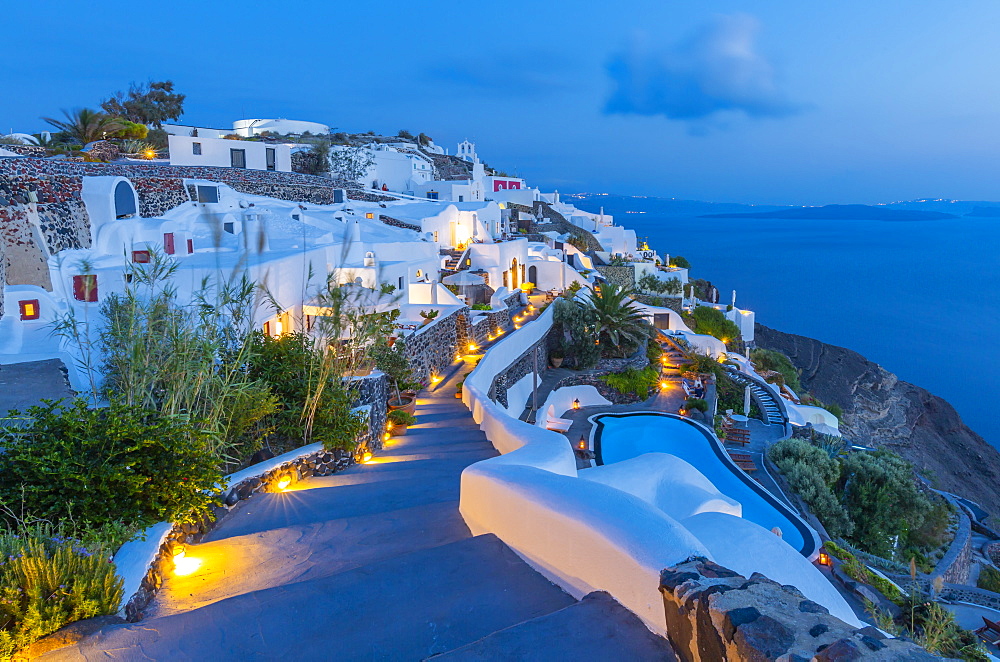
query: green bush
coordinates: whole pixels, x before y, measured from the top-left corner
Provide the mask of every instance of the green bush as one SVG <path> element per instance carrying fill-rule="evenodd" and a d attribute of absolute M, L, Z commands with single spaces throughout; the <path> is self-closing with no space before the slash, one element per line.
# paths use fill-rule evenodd
<path fill-rule="evenodd" d="M 0 457 L 0 500 L 23 518 L 53 521 L 71 521 L 96 527 L 119 521 L 128 525 L 147 526 L 160 521 L 188 522 L 207 514 L 219 491 L 217 484 L 222 478 L 208 442 L 209 433 L 180 416 L 170 417 L 136 407 L 114 403 L 103 409 L 88 409 L 85 401 L 80 399 L 65 405 L 49 401 L 27 411 L 28 419 L 25 427 L 0 429 L 0 445 L 5 451 Z"/>
<path fill-rule="evenodd" d="M 780 381 L 797 393 L 802 390 L 798 371 L 787 356 L 777 351 L 757 348 L 751 351 L 751 360 L 758 370 L 766 370 L 781 373 Z"/>
<path fill-rule="evenodd" d="M 727 343 L 740 338 L 740 331 L 736 324 L 730 320 L 726 319 L 725 314 L 721 311 L 708 306 L 697 306 L 692 313 L 696 333 L 712 336 Z"/>
<path fill-rule="evenodd" d="M 648 397 L 650 390 L 659 383 L 659 374 L 655 368 L 648 366 L 641 370 L 631 369 L 621 372 L 600 377 L 601 380 L 622 394 L 627 394 L 631 393 L 641 398 Z"/>
<path fill-rule="evenodd" d="M 831 536 L 843 537 L 853 532 L 853 524 L 831 488 L 832 484 L 839 478 L 840 470 L 839 463 L 822 450 L 801 439 L 789 438 L 773 445 L 769 451 L 768 456 L 785 477 L 791 487 L 806 503 L 821 522 Z"/>
<path fill-rule="evenodd" d="M 279 410 L 268 419 L 279 438 L 299 445 L 319 441 L 327 448 L 353 449 L 366 424 L 364 417 L 353 409 L 354 393 L 342 379 L 342 374 L 328 374 L 323 384 L 322 350 L 316 348 L 308 336 L 297 332 L 274 338 L 264 334 L 256 334 L 249 373 L 252 378 L 264 381 L 278 398 Z M 318 401 L 311 423 L 306 413 L 309 401 L 318 394 Z"/>
<path fill-rule="evenodd" d="M 75 540 L 39 536 L 36 531 L 19 530 L 19 536 L 11 533 L 0 534 L 0 557 L 6 560 L 0 564 L 0 659 L 9 660 L 16 652 L 73 621 L 114 613 L 122 599 L 122 580 L 115 573 L 115 566 L 104 556 L 84 548 Z"/>
<path fill-rule="evenodd" d="M 689 398 L 685 403 L 684 407 L 689 410 L 697 410 L 703 412 L 703 413 L 708 411 L 708 404 L 706 400 L 699 398 Z"/>
<path fill-rule="evenodd" d="M 492 306 L 489 304 L 483 303 L 481 304 L 473 304 L 471 307 L 472 310 L 476 310 L 487 311 L 492 310 Z"/>
<path fill-rule="evenodd" d="M 689 261 L 685 258 L 681 256 L 672 256 L 670 259 L 670 266 L 679 268 L 690 269 L 691 265 Z"/>
<path fill-rule="evenodd" d="M 977 587 L 987 590 L 1000 593 L 1000 570 L 993 567 L 984 566 L 981 571 L 977 583 Z"/>

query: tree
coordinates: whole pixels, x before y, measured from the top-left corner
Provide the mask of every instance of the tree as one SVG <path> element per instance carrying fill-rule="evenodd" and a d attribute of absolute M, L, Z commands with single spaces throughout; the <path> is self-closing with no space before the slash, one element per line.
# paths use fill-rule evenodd
<path fill-rule="evenodd" d="M 60 131 L 68 140 L 85 144 L 111 137 L 125 127 L 119 118 L 107 114 L 94 111 L 86 108 L 70 110 L 62 110 L 66 121 L 45 117 L 41 118 Z"/>
<path fill-rule="evenodd" d="M 401 139 L 413 140 L 414 138 L 413 134 L 408 131 L 404 129 L 400 129 L 397 135 Z"/>
<path fill-rule="evenodd" d="M 642 291 L 663 294 L 671 294 L 675 295 L 680 293 L 682 286 L 680 280 L 675 278 L 662 279 L 651 273 L 647 273 L 637 281 L 637 287 Z"/>
<path fill-rule="evenodd" d="M 586 306 L 581 306 L 574 299 L 559 298 L 552 304 L 554 307 L 552 337 L 556 348 L 579 370 L 594 366 L 600 357 L 600 346 L 594 342 L 595 326 L 595 318 L 593 310 Z"/>
<path fill-rule="evenodd" d="M 183 113 L 183 105 L 186 95 L 175 93 L 173 81 L 152 81 L 142 84 L 131 83 L 128 92 L 118 92 L 101 103 L 102 109 L 110 115 L 122 117 L 130 121 L 145 124 L 160 130 L 163 121 L 178 119 Z"/>
<path fill-rule="evenodd" d="M 690 269 L 691 265 L 689 261 L 685 258 L 681 256 L 672 256 L 670 260 L 670 266 L 678 268 Z"/>
<path fill-rule="evenodd" d="M 428 146 L 432 142 L 432 138 L 421 131 L 418 137 L 418 141 L 421 146 Z"/>
<path fill-rule="evenodd" d="M 578 299 L 578 304 L 593 310 L 597 342 L 602 346 L 602 354 L 606 356 L 627 356 L 636 350 L 644 339 L 649 337 L 650 327 L 645 315 L 630 298 L 633 292 L 630 288 L 621 287 L 610 283 L 604 283 L 590 291 L 589 295 Z"/>
<path fill-rule="evenodd" d="M 330 171 L 336 179 L 352 182 L 358 182 L 374 164 L 374 158 L 370 150 L 364 147 L 357 147 L 349 146 L 333 151 L 330 156 Z"/>

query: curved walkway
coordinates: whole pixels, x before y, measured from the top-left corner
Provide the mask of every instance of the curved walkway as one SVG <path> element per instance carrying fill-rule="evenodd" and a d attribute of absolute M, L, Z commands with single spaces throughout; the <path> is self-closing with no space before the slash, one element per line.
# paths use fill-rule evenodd
<path fill-rule="evenodd" d="M 394 441 L 371 462 L 332 476 L 305 479 L 287 493 L 257 495 L 241 503 L 200 544 L 189 546 L 187 555 L 202 562 L 192 575 L 167 577 L 146 619 L 138 623 L 108 626 L 73 646 L 46 654 L 44 660 L 212 660 L 283 659 L 418 660 L 441 653 L 452 659 L 477 659 L 494 650 L 519 651 L 518 659 L 554 659 L 565 656 L 593 659 L 672 659 L 667 643 L 651 634 L 634 615 L 599 593 L 580 603 L 541 576 L 493 535 L 472 537 L 458 510 L 460 475 L 465 466 L 497 454 L 454 393 L 455 376 L 418 401 L 419 424 Z"/>

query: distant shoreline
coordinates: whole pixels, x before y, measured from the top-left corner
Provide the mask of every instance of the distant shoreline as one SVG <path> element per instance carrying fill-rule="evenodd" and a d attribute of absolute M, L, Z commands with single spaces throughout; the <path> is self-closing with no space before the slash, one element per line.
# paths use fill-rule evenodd
<path fill-rule="evenodd" d="M 875 206 L 863 205 L 829 205 L 821 207 L 796 208 L 761 212 L 730 212 L 698 215 L 698 218 L 751 219 L 817 220 L 862 220 L 907 221 L 942 220 L 960 218 L 956 215 L 942 212 L 913 210 L 887 209 Z"/>

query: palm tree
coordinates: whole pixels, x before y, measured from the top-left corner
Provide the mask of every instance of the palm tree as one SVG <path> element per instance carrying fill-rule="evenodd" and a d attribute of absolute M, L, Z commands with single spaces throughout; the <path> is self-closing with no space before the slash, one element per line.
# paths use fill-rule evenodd
<path fill-rule="evenodd" d="M 609 283 L 604 283 L 591 290 L 588 296 L 580 297 L 579 304 L 591 309 L 596 323 L 597 342 L 604 347 L 604 353 L 615 353 L 621 356 L 626 355 L 637 349 L 644 339 L 648 337 L 650 326 L 644 314 L 631 298 L 634 290 Z"/>
<path fill-rule="evenodd" d="M 119 118 L 85 108 L 71 111 L 62 110 L 67 120 L 64 121 L 46 117 L 41 118 L 73 140 L 85 145 L 96 140 L 101 140 L 122 129 L 123 125 Z"/>

